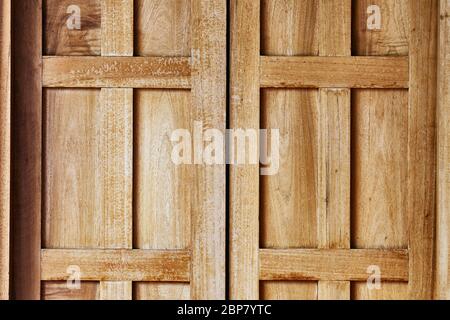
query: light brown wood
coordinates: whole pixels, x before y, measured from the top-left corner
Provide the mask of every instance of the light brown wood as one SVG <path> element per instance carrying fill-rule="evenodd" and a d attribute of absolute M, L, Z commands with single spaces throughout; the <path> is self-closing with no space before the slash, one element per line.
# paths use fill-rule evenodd
<path fill-rule="evenodd" d="M 42 0 L 16 0 L 13 6 L 13 36 L 16 40 L 12 50 L 12 67 L 14 71 L 12 82 L 13 91 L 12 96 L 13 105 L 12 110 L 12 170 L 12 180 L 11 191 L 13 195 L 11 204 L 12 226 L 12 254 L 14 258 L 12 262 L 12 271 L 14 275 L 12 279 L 12 299 L 29 300 L 40 299 L 40 277 L 41 221 L 41 211 L 42 187 L 41 183 L 42 155 L 42 87 L 41 78 L 42 46 Z"/>
<path fill-rule="evenodd" d="M 450 261 L 449 251 L 450 245 L 450 219 L 449 215 L 450 209 L 450 103 L 449 105 L 450 97 L 450 0 L 440 0 L 439 54 L 438 75 L 438 113 L 437 117 L 438 121 L 438 167 L 437 194 L 436 251 L 436 273 L 434 289 L 434 299 L 450 300 L 450 277 L 449 279 Z"/>
<path fill-rule="evenodd" d="M 409 299 L 431 299 L 433 294 L 433 271 L 436 201 L 436 138 L 437 50 L 438 0 L 419 0 L 410 2 L 411 33 L 410 42 L 410 78 L 408 128 L 408 159 L 407 202 L 410 260 Z"/>
<path fill-rule="evenodd" d="M 133 0 L 101 0 L 102 10 L 102 24 L 101 47 L 101 56 L 133 56 L 134 50 L 133 34 L 134 12 Z"/>
<path fill-rule="evenodd" d="M 367 268 L 372 265 L 378 265 L 383 271 L 381 275 L 381 280 L 408 281 L 408 264 L 409 262 L 407 250 L 372 250 L 368 249 L 360 250 L 338 249 L 308 249 L 274 250 L 262 249 L 260 252 L 260 278 L 263 280 L 302 280 L 313 281 L 317 280 L 334 281 L 365 281 L 368 277 L 367 272 Z"/>
<path fill-rule="evenodd" d="M 271 56 L 286 56 L 309 55 L 314 56 L 318 55 L 319 43 L 318 31 L 319 21 L 319 13 L 318 9 L 319 1 L 313 0 L 305 0 L 301 1 L 295 0 L 261 0 L 261 13 L 260 17 L 261 23 L 261 54 Z"/>
<path fill-rule="evenodd" d="M 317 217 L 317 188 L 316 181 L 318 152 L 317 148 L 318 134 L 318 99 L 316 90 L 289 90 L 267 89 L 262 91 L 261 124 L 263 129 L 280 129 L 280 169 L 277 175 L 261 177 L 260 244 L 264 248 L 282 249 L 293 248 L 316 248 L 318 244 Z"/>
<path fill-rule="evenodd" d="M 244 166 L 230 166 L 231 183 L 229 187 L 230 219 L 230 234 L 229 241 L 230 259 L 229 264 L 230 286 L 230 298 L 237 300 L 256 300 L 259 296 L 258 258 L 259 246 L 259 165 L 252 165 L 248 164 Z M 231 109 L 230 118 L 231 128 L 237 129 L 241 128 L 259 130 L 260 126 L 260 88 L 255 79 L 259 79 L 260 31 L 260 1 L 248 0 L 232 1 L 231 3 L 231 23 L 232 27 L 231 40 Z"/>
<path fill-rule="evenodd" d="M 190 88 L 191 82 L 190 76 L 191 70 L 189 58 L 143 57 L 44 57 L 43 64 L 43 83 L 44 87 L 73 87 L 82 88 L 91 87 L 100 88 L 104 87 L 141 88 Z"/>
<path fill-rule="evenodd" d="M 190 289 L 189 284 L 183 283 L 134 283 L 135 291 L 134 298 L 137 300 L 190 300 Z"/>
<path fill-rule="evenodd" d="M 261 57 L 261 87 L 286 87 L 309 88 L 408 88 L 409 84 L 408 59 L 401 57 L 290 57 Z"/>
<path fill-rule="evenodd" d="M 129 247 L 132 239 L 131 228 L 132 162 L 132 93 L 127 89 L 119 89 L 128 92 L 128 96 L 117 95 L 111 90 L 47 89 L 45 93 L 45 161 L 44 208 L 43 248 L 110 248 Z"/>
<path fill-rule="evenodd" d="M 135 115 L 135 154 L 134 167 L 135 171 L 134 186 L 134 231 L 135 247 L 141 249 L 186 249 L 190 247 L 191 214 L 195 210 L 196 204 L 192 190 L 189 186 L 194 185 L 194 169 L 187 165 L 178 166 L 173 163 L 171 158 L 173 145 L 170 139 L 172 132 L 180 128 L 186 129 L 192 132 L 194 119 L 191 115 L 190 105 L 190 92 L 183 90 L 136 90 L 135 101 L 136 110 Z"/>
<path fill-rule="evenodd" d="M 107 159 L 113 164 L 106 172 L 107 179 L 106 184 L 113 190 L 114 198 L 108 201 L 106 224 L 105 244 L 107 249 L 132 249 L 133 245 L 132 232 L 133 224 L 132 209 L 133 157 L 133 89 L 101 89 L 100 103 L 110 110 L 120 109 L 112 119 L 107 118 L 108 122 L 114 125 L 107 129 L 116 135 L 114 141 L 107 141 L 108 146 L 112 152 L 106 154 L 113 155 Z M 133 56 L 134 51 L 133 40 L 134 0 L 103 0 L 102 5 L 102 56 Z M 100 300 L 132 300 L 132 282 L 116 282 L 106 281 L 100 283 Z M 124 197 L 117 197 L 121 192 Z M 108 111 L 104 113 L 108 115 Z"/>
<path fill-rule="evenodd" d="M 260 245 L 264 248 L 317 248 L 317 237 L 316 160 L 318 155 L 317 144 L 318 123 L 317 114 L 318 90 L 294 90 L 282 88 L 278 90 L 266 89 L 261 91 L 261 123 L 264 128 L 280 130 L 280 169 L 277 175 L 262 177 L 260 185 L 260 231 Z M 319 44 L 319 2 L 314 0 L 301 1 L 291 0 L 266 0 L 261 2 L 261 54 L 271 56 L 275 60 L 279 56 L 318 56 Z M 261 291 L 262 299 L 275 296 L 305 300 L 317 299 L 317 281 L 288 283 L 284 282 L 276 283 L 261 281 Z"/>
<path fill-rule="evenodd" d="M 134 0 L 137 14 L 135 24 L 135 53 L 139 56 L 159 56 L 174 57 L 191 56 L 191 0 Z"/>
<path fill-rule="evenodd" d="M 80 285 L 80 289 L 75 290 L 71 290 L 67 287 L 67 283 L 64 281 L 60 282 L 54 281 L 47 281 L 42 283 L 42 300 L 55 300 L 59 301 L 64 300 L 98 300 L 99 296 L 98 290 L 99 286 L 98 282 L 82 282 Z"/>
<path fill-rule="evenodd" d="M 216 129 L 224 132 L 226 123 L 226 70 L 227 66 L 226 43 L 227 4 L 225 0 L 195 0 L 191 2 L 192 35 L 191 41 L 192 49 L 192 96 L 191 107 L 194 118 L 198 121 L 202 121 L 204 129 Z M 196 199 L 196 207 L 192 212 L 192 230 L 191 234 L 192 256 L 191 292 L 191 298 L 195 300 L 202 299 L 225 299 L 225 293 L 225 170 L 225 166 L 220 164 L 209 166 L 204 164 L 196 167 L 195 172 L 195 182 L 192 186 L 194 199 Z"/>
<path fill-rule="evenodd" d="M 11 154 L 11 145 L 10 141 L 11 137 L 11 0 L 5 0 L 0 3 L 0 107 L 0 300 L 9 300 L 10 272 L 10 212 Z"/>
<path fill-rule="evenodd" d="M 355 55 L 366 55 L 362 53 L 378 56 L 407 56 L 409 52 L 409 40 L 410 36 L 409 21 L 409 5 L 412 0 L 353 0 L 353 22 L 352 26 L 353 34 L 353 40 L 352 42 Z M 376 30 L 368 30 L 367 23 L 369 17 L 368 8 L 373 5 L 380 7 L 381 21 L 381 28 Z"/>
<path fill-rule="evenodd" d="M 357 249 L 374 248 L 408 248 L 406 207 L 407 151 L 408 99 L 406 90 L 354 90 L 352 94 L 352 165 L 353 169 L 352 184 L 352 246 Z M 377 0 L 373 2 L 365 1 L 354 1 L 353 31 L 353 54 L 361 56 L 399 56 L 408 55 L 409 21 L 408 1 Z M 352 283 L 352 300 L 407 298 L 407 283 L 382 283 L 380 290 L 370 290 L 366 283 Z M 381 30 L 367 30 L 368 15 L 367 10 L 371 4 L 379 6 L 381 13 Z"/>
<path fill-rule="evenodd" d="M 350 249 L 350 116 L 351 112 L 350 101 L 351 89 L 319 89 L 319 123 L 318 146 L 319 150 L 318 157 L 318 215 L 318 247 L 324 249 Z M 351 56 L 351 0 L 339 0 L 333 1 L 321 0 L 319 4 L 319 14 L 321 23 L 319 29 L 319 56 Z M 318 281 L 318 300 L 350 300 L 350 282 Z"/>
<path fill-rule="evenodd" d="M 188 282 L 190 279 L 190 260 L 191 256 L 189 251 L 162 250 L 158 251 L 146 250 L 128 250 L 124 249 L 110 250 L 83 250 L 43 249 L 41 255 L 41 279 L 44 281 L 56 281 L 67 280 L 68 276 L 67 270 L 68 266 L 76 265 L 80 268 L 82 281 L 151 281 Z"/>
<path fill-rule="evenodd" d="M 48 55 L 65 56 L 99 56 L 101 53 L 101 26 L 102 22 L 101 7 L 102 0 L 47 0 L 43 2 L 44 26 L 44 54 Z M 67 26 L 67 21 L 74 13 L 67 11 L 72 4 L 78 6 L 81 12 L 80 17 L 80 29 L 69 29 Z"/>

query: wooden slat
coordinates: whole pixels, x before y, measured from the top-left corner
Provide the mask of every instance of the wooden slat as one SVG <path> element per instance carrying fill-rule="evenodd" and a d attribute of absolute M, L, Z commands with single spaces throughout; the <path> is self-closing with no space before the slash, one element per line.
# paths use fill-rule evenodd
<path fill-rule="evenodd" d="M 43 62 L 43 87 L 73 87 L 77 88 L 88 87 L 94 87 L 98 88 L 107 87 L 136 88 L 190 88 L 190 79 L 191 71 L 189 58 L 183 57 L 166 58 L 164 57 L 44 57 Z"/>
<path fill-rule="evenodd" d="M 98 282 L 84 282 L 80 283 L 80 288 L 76 290 L 70 289 L 67 285 L 67 281 L 44 281 L 42 284 L 42 300 L 54 300 L 58 301 L 65 300 L 96 300 L 99 298 L 99 294 L 98 290 L 99 286 Z"/>
<path fill-rule="evenodd" d="M 230 166 L 231 179 L 230 190 L 230 263 L 229 267 L 230 277 L 230 298 L 238 300 L 257 300 L 259 296 L 258 262 L 259 244 L 259 165 L 248 165 L 242 166 Z M 231 128 L 241 128 L 258 130 L 260 126 L 260 92 L 259 85 L 255 79 L 259 79 L 260 31 L 260 2 L 253 0 L 231 1 L 231 21 L 232 27 L 231 41 L 232 45 L 231 54 L 231 112 L 230 116 Z"/>
<path fill-rule="evenodd" d="M 318 157 L 319 205 L 318 210 L 319 248 L 326 249 L 350 249 L 350 114 L 351 105 L 350 101 L 351 89 L 319 89 L 319 131 L 318 140 L 319 152 Z M 321 0 L 319 4 L 320 21 L 319 32 L 319 56 L 351 56 L 351 0 L 337 0 L 333 1 Z M 318 288 L 318 300 L 350 300 L 350 282 L 319 281 Z"/>
<path fill-rule="evenodd" d="M 355 249 L 377 248 L 392 249 L 402 249 L 408 247 L 407 233 L 408 229 L 407 223 L 406 200 L 407 158 L 408 90 L 353 90 L 352 95 L 352 245 Z M 413 0 L 362 0 L 353 2 L 353 56 L 408 56 L 409 22 L 408 2 Z M 407 283 L 383 283 L 379 290 L 369 290 L 366 282 L 352 283 L 352 300 L 407 298 Z M 368 30 L 367 25 L 369 5 L 377 5 L 381 10 L 381 30 Z"/>
<path fill-rule="evenodd" d="M 224 132 L 226 125 L 226 42 L 227 5 L 225 0 L 192 0 L 191 5 L 192 31 L 192 111 L 196 121 L 202 121 L 203 129 L 215 129 Z M 226 272 L 225 267 L 225 181 L 225 165 L 198 165 L 195 170 L 196 181 L 193 185 L 193 197 L 196 201 L 197 207 L 192 212 L 192 266 L 191 299 L 224 299 L 226 290 L 225 285 Z"/>
<path fill-rule="evenodd" d="M 437 50 L 438 0 L 418 0 L 410 2 L 411 35 L 410 44 L 410 76 L 408 134 L 408 175 L 407 186 L 408 190 L 407 203 L 410 258 L 409 299 L 431 299 L 433 292 L 433 266 L 434 234 L 436 199 L 436 136 Z"/>
<path fill-rule="evenodd" d="M 260 176 L 260 246 L 264 248 L 316 248 L 318 243 L 317 231 L 317 172 L 316 167 L 318 152 L 317 144 L 318 126 L 318 90 L 294 90 L 284 89 L 261 89 L 261 129 L 279 129 L 280 137 L 280 156 L 279 171 L 273 176 Z M 315 56 L 319 54 L 319 0 L 263 0 L 261 4 L 261 54 L 272 56 Z M 261 298 L 268 299 L 276 297 L 300 300 L 317 300 L 317 281 L 272 282 L 260 281 Z M 258 85 L 258 78 L 254 78 L 254 86 Z"/>
<path fill-rule="evenodd" d="M 437 224 L 436 241 L 437 245 L 436 256 L 436 260 L 435 299 L 450 299 L 449 255 L 450 239 L 450 219 L 449 215 L 450 209 L 450 103 L 449 105 L 450 97 L 450 0 L 440 0 L 440 28 L 439 33 L 440 37 L 439 52 L 438 77 L 438 141 L 438 161 L 437 204 Z"/>
<path fill-rule="evenodd" d="M 102 8 L 102 25 L 101 48 L 101 56 L 133 56 L 134 49 L 133 40 L 133 27 L 134 15 L 133 0 L 104 0 L 101 2 Z"/>
<path fill-rule="evenodd" d="M 124 249 L 112 250 L 79 250 L 43 249 L 41 253 L 41 277 L 43 281 L 56 281 L 67 280 L 68 276 L 67 270 L 68 266 L 75 265 L 80 267 L 82 281 L 157 281 L 180 282 L 188 282 L 190 278 L 190 251 L 172 251 L 128 250 Z"/>
<path fill-rule="evenodd" d="M 280 249 L 272 250 L 264 249 L 260 251 L 260 280 L 303 280 L 312 281 L 316 280 L 333 281 L 366 281 L 368 277 L 367 268 L 373 265 L 379 266 L 382 272 L 381 276 L 381 280 L 408 281 L 408 250 L 371 250 L 367 249 L 361 250 L 337 249 L 303 249 L 281 250 Z"/>
<path fill-rule="evenodd" d="M 409 84 L 408 58 L 404 57 L 261 57 L 261 87 L 288 87 L 311 88 L 408 88 Z"/>
<path fill-rule="evenodd" d="M 106 179 L 106 193 L 113 196 L 107 200 L 106 220 L 105 249 L 132 249 L 133 243 L 132 227 L 133 223 L 132 203 L 133 163 L 133 89 L 102 89 L 100 99 L 101 106 L 106 108 L 105 117 L 106 122 L 112 124 L 107 130 L 110 134 L 106 137 L 114 137 L 103 145 L 108 147 L 102 153 L 107 156 L 108 167 L 105 173 Z M 134 51 L 133 42 L 134 0 L 103 0 L 102 5 L 102 35 L 101 40 L 102 56 L 133 56 Z M 132 300 L 132 282 L 122 281 L 118 282 L 106 281 L 100 283 L 100 300 Z"/>
<path fill-rule="evenodd" d="M 42 135 L 42 86 L 41 79 L 42 47 L 42 0 L 20 0 L 13 3 L 13 25 L 15 44 L 12 50 L 12 61 L 14 73 L 12 85 L 14 90 L 12 99 L 13 103 L 12 112 L 12 164 L 12 185 L 11 190 L 14 195 L 12 199 L 12 215 L 13 269 L 12 298 L 20 300 L 40 299 L 40 277 L 41 221 L 41 211 L 42 187 L 41 183 Z"/>
<path fill-rule="evenodd" d="M 10 264 L 10 177 L 11 161 L 10 163 L 11 149 L 10 139 L 11 137 L 11 91 L 10 93 L 11 85 L 11 0 L 5 0 L 0 3 L 0 107 L 0 300 L 9 300 Z"/>

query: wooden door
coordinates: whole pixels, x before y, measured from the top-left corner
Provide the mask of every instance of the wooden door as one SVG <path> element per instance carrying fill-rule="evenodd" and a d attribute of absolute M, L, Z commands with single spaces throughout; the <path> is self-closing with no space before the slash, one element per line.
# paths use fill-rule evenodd
<path fill-rule="evenodd" d="M 202 121 L 204 129 L 225 130 L 226 96 L 226 2 L 222 0 L 45 0 L 26 0 L 13 2 L 14 51 L 13 166 L 12 183 L 13 259 L 12 299 L 225 299 L 225 165 L 176 166 L 171 160 L 171 133 L 178 129 L 191 129 L 194 121 Z M 75 289 L 68 287 L 67 280 L 71 280 Z"/>
<path fill-rule="evenodd" d="M 433 268 L 435 220 L 436 120 L 436 94 L 438 1 L 432 0 L 303 0 L 236 0 L 231 2 L 231 124 L 232 128 L 279 129 L 280 170 L 276 176 L 260 176 L 259 166 L 232 167 L 230 191 L 230 291 L 232 299 L 431 299 L 433 292 Z M 372 274 L 381 280 L 381 288 L 367 286 Z"/>

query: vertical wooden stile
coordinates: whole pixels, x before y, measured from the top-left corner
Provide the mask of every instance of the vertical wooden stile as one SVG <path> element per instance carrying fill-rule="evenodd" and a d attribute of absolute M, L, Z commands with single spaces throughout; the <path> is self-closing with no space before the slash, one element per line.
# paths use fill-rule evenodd
<path fill-rule="evenodd" d="M 450 235 L 450 219 L 449 215 L 450 209 L 450 110 L 450 0 L 440 0 L 439 48 L 438 79 L 438 140 L 437 197 L 436 245 L 436 270 L 434 298 L 443 300 L 450 299 L 450 284 L 449 271 L 450 265 L 449 261 Z"/>
<path fill-rule="evenodd" d="M 247 164 L 243 166 L 231 165 L 230 170 L 231 178 L 233 182 L 230 186 L 230 265 L 230 298 L 238 300 L 244 299 L 249 300 L 256 300 L 259 296 L 259 204 L 259 166 Z M 260 1 L 249 0 L 233 1 L 231 3 L 231 102 L 230 124 L 232 129 L 250 129 L 259 130 L 260 124 L 260 90 L 258 82 L 254 80 L 259 78 L 260 34 Z"/>
<path fill-rule="evenodd" d="M 104 143 L 107 166 L 105 170 L 107 194 L 113 196 L 107 200 L 108 204 L 104 213 L 105 217 L 105 249 L 132 249 L 132 225 L 133 145 L 133 89 L 101 89 L 100 101 L 106 123 L 106 133 L 107 139 Z M 102 27 L 101 48 L 102 56 L 133 56 L 134 50 L 133 46 L 134 0 L 103 0 L 102 5 Z M 121 282 L 101 281 L 100 286 L 100 300 L 132 300 L 132 282 Z"/>
<path fill-rule="evenodd" d="M 191 30 L 192 108 L 195 121 L 201 121 L 204 130 L 215 129 L 225 132 L 226 104 L 226 26 L 227 5 L 225 0 L 192 0 L 191 5 Z M 198 165 L 195 171 L 194 199 L 197 205 L 192 211 L 191 232 L 192 259 L 191 264 L 191 298 L 195 300 L 212 299 L 225 299 L 225 178 L 225 165 L 217 164 L 212 166 L 204 165 Z"/>
<path fill-rule="evenodd" d="M 437 54 L 437 24 L 438 0 L 419 0 L 410 2 L 411 33 L 410 40 L 410 76 L 408 134 L 408 165 L 407 202 L 410 260 L 409 299 L 431 299 L 433 294 L 433 261 L 436 202 L 435 192 L 436 182 L 435 178 L 436 156 L 436 118 Z"/>
<path fill-rule="evenodd" d="M 318 146 L 319 150 L 318 157 L 318 200 L 319 248 L 326 249 L 350 249 L 350 99 L 350 89 L 330 89 L 319 89 L 319 121 Z M 321 23 L 319 31 L 319 56 L 351 56 L 351 0 L 337 0 L 333 1 L 321 0 L 319 6 L 319 14 Z M 318 288 L 318 300 L 350 300 L 350 282 L 319 281 Z"/>
<path fill-rule="evenodd" d="M 42 0 L 21 0 L 13 2 L 13 39 L 21 39 L 15 42 L 12 52 L 12 62 L 14 73 L 12 79 L 13 94 L 12 99 L 14 105 L 12 109 L 12 178 L 11 191 L 13 195 L 11 203 L 12 235 L 12 270 L 13 274 L 12 287 L 12 298 L 20 300 L 39 300 L 41 295 L 40 284 L 41 217 L 42 183 L 41 179 L 42 159 L 42 84 L 41 80 L 42 50 Z"/>
<path fill-rule="evenodd" d="M 0 9 L 1 13 L 0 18 L 0 300 L 9 300 L 10 268 L 10 171 L 10 166 L 11 146 L 10 142 L 11 132 L 11 91 L 10 93 L 11 85 L 11 0 L 5 0 L 0 2 Z"/>

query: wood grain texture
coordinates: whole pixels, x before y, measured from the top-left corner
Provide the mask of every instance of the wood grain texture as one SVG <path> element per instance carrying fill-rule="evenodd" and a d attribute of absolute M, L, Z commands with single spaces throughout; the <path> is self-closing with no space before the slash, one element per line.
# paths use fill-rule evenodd
<path fill-rule="evenodd" d="M 280 129 L 280 170 L 276 176 L 261 176 L 261 228 L 260 243 L 263 248 L 285 249 L 290 248 L 316 248 L 318 243 L 317 222 L 317 201 L 316 196 L 318 192 L 316 183 L 317 177 L 318 150 L 317 149 L 318 133 L 317 90 L 287 90 L 267 89 L 262 91 L 262 102 L 261 125 L 263 129 Z"/>
<path fill-rule="evenodd" d="M 450 207 L 450 105 L 448 101 L 450 101 L 450 0 L 440 0 L 439 48 L 438 83 L 438 113 L 437 117 L 438 121 L 438 162 L 437 171 L 438 175 L 437 186 L 437 194 L 436 249 L 436 272 L 434 288 L 434 299 L 450 300 L 450 277 L 449 279 L 450 261 L 449 251 L 450 245 L 450 216 L 449 218 Z"/>
<path fill-rule="evenodd" d="M 408 250 L 372 250 L 366 249 L 360 250 L 338 249 L 308 249 L 274 250 L 262 249 L 260 252 L 260 278 L 263 280 L 300 280 L 313 281 L 317 280 L 332 281 L 365 281 L 367 278 L 367 268 L 372 265 L 378 265 L 384 271 L 381 275 L 381 280 L 402 281 L 408 281 Z"/>
<path fill-rule="evenodd" d="M 44 57 L 43 64 L 43 85 L 46 87 L 77 87 L 81 88 L 92 87 L 100 88 L 105 87 L 116 88 L 190 88 L 191 77 L 191 70 L 189 58 L 142 57 Z"/>
<path fill-rule="evenodd" d="M 352 100 L 352 162 L 353 166 L 352 187 L 352 247 L 357 248 L 406 248 L 408 244 L 408 231 L 406 210 L 407 148 L 408 104 L 407 90 L 354 90 Z M 353 1 L 353 54 L 361 56 L 402 56 L 409 54 L 409 1 L 400 0 L 396 1 L 383 0 L 374 2 L 364 1 Z M 392 298 L 407 299 L 406 283 L 382 283 L 381 290 L 370 290 L 365 283 L 354 283 L 352 287 L 352 299 L 375 299 L 388 300 Z M 367 9 L 373 3 L 381 8 L 381 30 L 368 30 L 367 23 L 369 16 Z"/>
<path fill-rule="evenodd" d="M 318 152 L 317 147 L 318 120 L 317 115 L 318 92 L 314 90 L 288 90 L 284 88 L 280 90 L 269 89 L 261 91 L 261 128 L 280 129 L 280 169 L 277 176 L 262 177 L 260 184 L 260 245 L 264 248 L 317 248 L 317 201 L 316 168 Z M 315 56 L 319 54 L 319 1 L 275 0 L 263 0 L 261 4 L 261 54 L 271 56 L 282 56 L 288 59 L 300 58 L 292 56 Z M 317 299 L 317 282 L 295 282 L 291 284 L 284 282 L 274 284 L 261 281 L 261 297 L 289 297 L 304 300 Z M 261 78 L 265 69 L 261 67 Z"/>
<path fill-rule="evenodd" d="M 192 94 L 191 109 L 196 120 L 203 122 L 204 129 L 216 129 L 224 132 L 226 125 L 226 70 L 227 66 L 226 43 L 227 4 L 225 0 L 193 0 L 191 4 L 192 37 L 191 42 L 193 50 L 192 69 Z M 195 300 L 200 299 L 225 299 L 225 196 L 225 165 L 201 165 L 196 167 L 195 174 L 195 182 L 192 186 L 197 205 L 192 216 L 192 230 L 191 235 L 192 259 L 191 298 Z"/>
<path fill-rule="evenodd" d="M 319 14 L 318 10 L 319 2 L 315 0 L 305 0 L 301 1 L 295 0 L 261 0 L 261 54 L 269 56 L 299 56 L 308 55 L 313 56 L 318 55 L 319 45 L 319 35 L 318 31 L 319 21 Z"/>
<path fill-rule="evenodd" d="M 67 280 L 68 276 L 67 270 L 68 266 L 75 265 L 79 266 L 81 271 L 81 281 L 150 281 L 188 282 L 190 279 L 190 251 L 161 250 L 157 251 L 145 250 L 128 250 L 124 249 L 110 250 L 83 250 L 43 249 L 41 253 L 41 277 L 43 281 L 56 281 Z"/>
<path fill-rule="evenodd" d="M 260 299 L 263 300 L 317 300 L 318 294 L 318 289 L 317 285 L 313 282 L 283 281 L 261 281 L 260 294 Z"/>
<path fill-rule="evenodd" d="M 81 282 L 80 289 L 72 290 L 67 287 L 67 281 L 43 281 L 42 284 L 42 291 L 41 295 L 43 300 L 55 300 L 59 301 L 64 300 L 98 300 L 99 296 L 99 286 L 98 282 Z"/>
<path fill-rule="evenodd" d="M 118 126 L 113 125 L 109 130 L 114 132 L 118 129 L 117 137 L 112 141 L 108 141 L 108 146 L 112 151 L 108 160 L 114 164 L 106 170 L 107 178 L 106 182 L 114 195 L 112 199 L 108 201 L 108 209 L 106 213 L 106 226 L 105 241 L 108 249 L 133 249 L 133 241 L 132 228 L 133 224 L 132 204 L 133 172 L 133 89 L 105 89 L 101 90 L 100 103 L 109 110 L 119 110 L 109 122 L 114 123 L 119 122 Z M 102 5 L 102 56 L 133 56 L 134 49 L 133 42 L 134 4 L 133 0 L 103 0 Z M 100 283 L 100 300 L 132 300 L 132 282 L 117 282 L 105 281 Z M 124 197 L 116 197 L 121 191 Z"/>
<path fill-rule="evenodd" d="M 50 89 L 45 91 L 45 150 L 44 221 L 43 248 L 113 248 L 130 246 L 131 240 L 132 150 L 132 93 L 126 89 L 128 96 L 116 96 L 109 90 Z"/>
<path fill-rule="evenodd" d="M 259 165 L 246 164 L 245 166 L 231 166 L 229 170 L 231 179 L 229 189 L 230 219 L 229 225 L 230 229 L 229 245 L 230 255 L 229 265 L 230 285 L 230 298 L 238 300 L 257 300 L 259 296 L 258 257 L 259 249 Z M 232 128 L 237 129 L 242 128 L 260 130 L 260 92 L 259 83 L 254 79 L 259 79 L 260 34 L 260 2 L 252 0 L 232 0 L 231 5 L 231 100 L 230 124 Z"/>
<path fill-rule="evenodd" d="M 285 57 L 261 57 L 261 87 L 323 88 L 408 88 L 409 84 L 408 59 L 401 57 Z"/>
<path fill-rule="evenodd" d="M 134 284 L 134 299 L 139 300 L 190 300 L 190 288 L 189 284 L 185 283 L 170 283 L 166 282 L 154 283 L 140 283 L 138 282 Z"/>
<path fill-rule="evenodd" d="M 410 35 L 409 20 L 409 5 L 412 0 L 352 0 L 353 8 L 353 22 L 352 26 L 353 34 L 353 50 L 355 55 L 365 55 L 367 54 L 375 56 L 407 56 L 409 52 L 409 39 Z M 374 13 L 368 13 L 368 7 L 374 4 L 380 8 L 381 18 L 381 28 L 378 30 L 368 30 L 367 24 L 369 17 Z"/>
<path fill-rule="evenodd" d="M 133 294 L 132 289 L 133 291 L 133 283 L 130 281 L 101 281 L 99 287 L 99 300 L 112 300 L 116 301 L 121 300 L 132 300 Z"/>
<path fill-rule="evenodd" d="M 319 125 L 318 144 L 319 150 L 318 163 L 318 226 L 319 248 L 330 249 L 350 249 L 350 133 L 351 129 L 350 122 L 351 113 L 350 94 L 350 89 L 320 89 L 319 94 Z M 351 0 L 341 0 L 333 1 L 321 0 L 319 4 L 319 14 L 321 23 L 319 27 L 319 56 L 351 56 L 351 25 L 352 13 Z M 318 281 L 318 300 L 350 300 L 350 282 Z"/>
<path fill-rule="evenodd" d="M 0 3 L 1 14 L 0 17 L 0 300 L 9 300 L 10 272 L 10 201 L 11 192 L 10 187 L 11 179 L 11 145 L 10 141 L 11 137 L 11 0 L 5 0 Z"/>
<path fill-rule="evenodd" d="M 101 26 L 102 22 L 101 7 L 102 0 L 47 0 L 43 2 L 44 26 L 44 54 L 48 55 L 63 56 L 99 56 L 101 53 Z M 81 22 L 80 29 L 68 29 L 67 22 L 73 13 L 68 10 L 71 5 L 76 5 L 80 8 L 81 14 L 80 13 Z"/>
<path fill-rule="evenodd" d="M 374 90 L 355 90 L 353 94 L 353 116 L 352 120 L 353 136 L 353 150 L 352 161 L 353 165 L 352 190 L 352 247 L 359 249 L 377 248 L 394 249 L 408 248 L 408 231 L 406 210 L 407 196 L 406 186 L 407 176 L 407 164 L 408 122 L 408 104 L 407 93 L 401 90 L 385 90 L 381 93 Z"/>
<path fill-rule="evenodd" d="M 134 187 L 134 245 L 140 249 L 188 249 L 191 244 L 191 216 L 196 207 L 195 200 L 191 186 L 194 182 L 194 169 L 187 165 L 175 165 L 171 158 L 173 144 L 170 139 L 173 131 L 182 128 L 192 132 L 194 120 L 191 116 L 190 103 L 190 92 L 182 90 L 177 91 L 167 90 L 137 90 L 135 102 L 136 109 L 135 120 L 135 157 L 134 166 L 135 170 Z"/>
<path fill-rule="evenodd" d="M 433 261 L 436 203 L 436 140 L 437 50 L 438 0 L 419 0 L 410 2 L 411 31 L 410 44 L 410 79 L 408 127 L 408 167 L 407 194 L 408 200 L 407 205 L 409 240 L 410 262 L 409 299 L 431 299 L 433 294 L 433 268 Z"/>
<path fill-rule="evenodd" d="M 133 33 L 134 13 L 133 0 L 102 0 L 102 15 L 101 56 L 133 56 L 134 49 L 133 40 Z"/>
<path fill-rule="evenodd" d="M 135 10 L 136 14 L 135 25 L 135 51 L 137 56 L 159 56 L 174 57 L 191 56 L 191 0 L 135 0 Z"/>
<path fill-rule="evenodd" d="M 12 299 L 25 300 L 39 299 L 41 294 L 39 277 L 40 271 L 41 228 L 41 207 L 42 187 L 41 183 L 42 133 L 42 86 L 41 79 L 42 47 L 42 0 L 16 0 L 13 6 L 13 25 L 15 44 L 12 50 L 12 67 L 14 71 L 12 82 L 14 90 L 12 97 L 13 104 L 12 111 L 12 180 L 11 191 L 13 195 L 11 205 L 13 230 L 12 231 L 12 254 L 14 258 L 12 264 L 12 271 L 14 275 L 12 282 Z"/>

